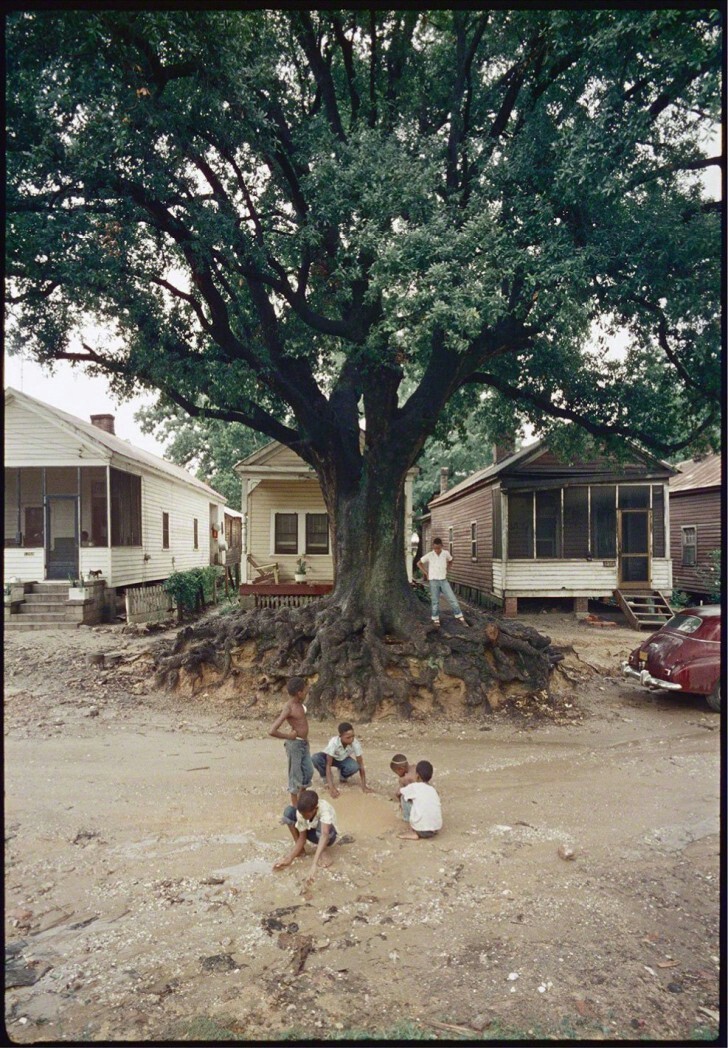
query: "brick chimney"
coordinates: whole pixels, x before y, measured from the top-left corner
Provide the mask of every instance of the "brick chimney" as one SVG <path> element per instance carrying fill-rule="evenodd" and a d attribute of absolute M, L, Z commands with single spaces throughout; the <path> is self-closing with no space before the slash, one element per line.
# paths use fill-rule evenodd
<path fill-rule="evenodd" d="M 449 481 L 449 467 L 441 467 L 440 472 L 440 494 L 444 493 L 448 489 Z"/>
<path fill-rule="evenodd" d="M 514 453 L 515 451 L 515 440 L 512 438 L 507 438 L 501 443 L 496 443 L 493 447 L 493 455 L 494 463 L 497 464 Z"/>
<path fill-rule="evenodd" d="M 98 414 L 89 416 L 92 425 L 112 435 L 115 435 L 115 416 L 111 414 Z"/>

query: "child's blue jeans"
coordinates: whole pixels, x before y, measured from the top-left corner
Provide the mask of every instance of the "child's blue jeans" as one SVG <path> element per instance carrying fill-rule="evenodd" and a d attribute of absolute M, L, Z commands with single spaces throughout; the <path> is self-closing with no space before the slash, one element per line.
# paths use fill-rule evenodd
<path fill-rule="evenodd" d="M 342 779 L 346 779 L 354 775 L 360 770 L 358 762 L 352 756 L 347 756 L 343 760 L 332 759 L 332 766 L 338 768 Z M 311 760 L 314 767 L 324 779 L 326 775 L 327 754 L 323 751 L 312 755 Z"/>
<path fill-rule="evenodd" d="M 448 579 L 430 579 L 429 584 L 431 599 L 431 610 L 433 619 L 439 619 L 440 594 L 444 595 L 449 603 L 455 616 L 461 618 L 462 612 Z"/>

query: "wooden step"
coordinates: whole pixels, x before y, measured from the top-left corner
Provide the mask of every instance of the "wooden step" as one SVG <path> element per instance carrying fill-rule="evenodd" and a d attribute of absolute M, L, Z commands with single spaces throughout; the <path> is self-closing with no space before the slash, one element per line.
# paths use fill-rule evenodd
<path fill-rule="evenodd" d="M 632 628 L 639 629 L 646 627 L 652 628 L 662 626 L 673 616 L 673 612 L 663 594 L 659 590 L 641 591 L 643 592 L 616 589 L 613 594 Z"/>

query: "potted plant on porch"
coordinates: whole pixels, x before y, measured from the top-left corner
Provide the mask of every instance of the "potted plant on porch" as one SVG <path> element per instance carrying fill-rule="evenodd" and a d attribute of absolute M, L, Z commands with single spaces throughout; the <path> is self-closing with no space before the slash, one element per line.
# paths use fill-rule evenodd
<path fill-rule="evenodd" d="M 294 573 L 294 582 L 301 583 L 305 582 L 308 568 L 304 557 L 299 557 L 297 561 Z"/>
<path fill-rule="evenodd" d="M 77 579 L 74 575 L 68 575 L 69 585 L 68 600 L 85 600 L 91 595 L 85 586 L 83 574 L 81 573 Z"/>

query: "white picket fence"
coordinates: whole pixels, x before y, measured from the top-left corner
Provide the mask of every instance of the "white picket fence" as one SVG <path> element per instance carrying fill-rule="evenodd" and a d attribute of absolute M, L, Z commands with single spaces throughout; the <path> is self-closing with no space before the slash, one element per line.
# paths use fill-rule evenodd
<path fill-rule="evenodd" d="M 171 597 L 166 593 L 161 585 L 151 585 L 153 586 L 128 588 L 125 593 L 126 617 L 127 623 L 136 623 L 160 621 L 169 617 L 174 609 L 174 603 Z"/>

